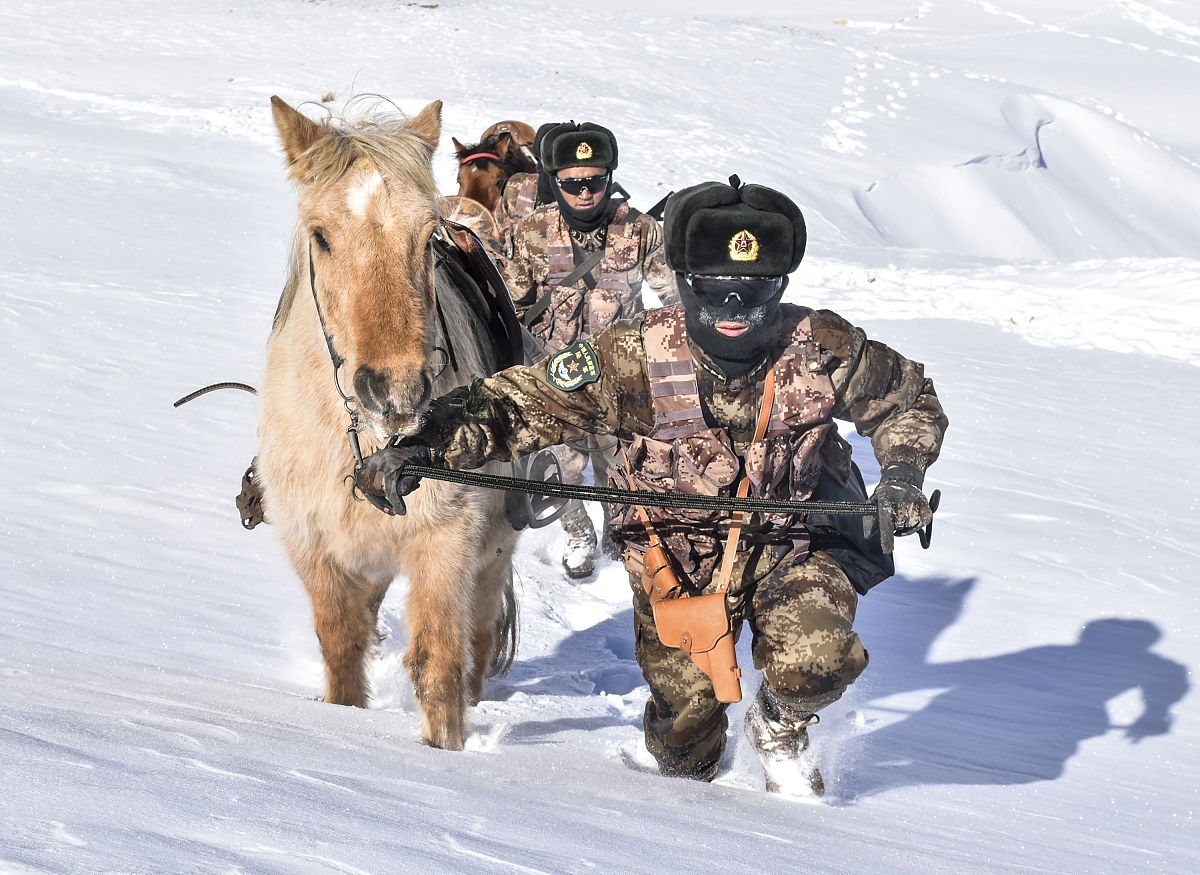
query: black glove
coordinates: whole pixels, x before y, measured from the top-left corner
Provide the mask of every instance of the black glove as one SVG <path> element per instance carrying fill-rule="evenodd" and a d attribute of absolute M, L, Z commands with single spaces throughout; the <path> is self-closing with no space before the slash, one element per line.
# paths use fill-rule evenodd
<path fill-rule="evenodd" d="M 366 457 L 356 475 L 356 483 L 365 496 L 374 506 L 390 515 L 406 515 L 406 508 L 403 497 L 416 489 L 420 484 L 420 476 L 403 473 L 408 465 L 432 465 L 432 447 L 413 438 L 406 438 L 389 444 Z"/>
<path fill-rule="evenodd" d="M 924 478 L 924 472 L 909 464 L 901 462 L 890 462 L 882 469 L 880 481 L 875 490 L 873 499 L 876 503 L 881 544 L 885 553 L 892 553 L 894 544 L 894 535 L 909 535 L 921 529 L 932 521 L 933 513 L 928 500 L 921 490 Z"/>

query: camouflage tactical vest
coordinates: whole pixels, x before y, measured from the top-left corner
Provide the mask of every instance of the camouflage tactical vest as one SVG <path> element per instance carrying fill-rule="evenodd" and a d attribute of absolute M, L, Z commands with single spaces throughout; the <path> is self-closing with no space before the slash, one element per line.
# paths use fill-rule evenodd
<path fill-rule="evenodd" d="M 683 309 L 678 305 L 648 312 L 642 327 L 655 416 L 652 433 L 621 442 L 630 470 L 610 472 L 610 485 L 629 489 L 631 476 L 637 490 L 708 495 L 734 495 L 743 467 L 750 480 L 750 497 L 799 500 L 810 498 L 825 469 L 844 484 L 850 472 L 850 446 L 840 437 L 830 415 L 836 399 L 828 368 L 833 358 L 814 341 L 808 315 L 797 324 L 789 343 L 774 364 L 776 393 L 765 439 L 750 444 L 740 458 L 725 428 L 711 428 L 705 421 L 700 402 L 695 363 L 687 344 Z M 712 579 L 729 519 L 728 513 L 645 507 L 652 523 L 684 574 L 700 589 Z M 807 557 L 808 543 L 800 516 L 755 514 L 744 531 L 740 543 L 793 542 L 794 562 Z M 629 571 L 640 572 L 640 556 L 648 542 L 644 527 L 634 508 L 619 508 L 613 516 L 614 538 L 629 545 L 626 562 Z"/>
<path fill-rule="evenodd" d="M 618 207 L 612 223 L 608 226 L 604 257 L 598 266 L 599 274 L 596 287 L 589 292 L 582 279 L 567 288 L 558 284 L 576 268 L 569 230 L 561 215 L 547 228 L 547 275 L 538 287 L 538 297 L 550 290 L 550 304 L 530 329 L 549 355 L 560 351 L 582 336 L 593 333 L 619 319 L 627 319 L 643 310 L 640 293 L 629 285 L 627 274 L 638 265 L 641 246 L 641 225 L 635 221 L 622 221 L 629 211 L 628 205 L 623 204 Z"/>

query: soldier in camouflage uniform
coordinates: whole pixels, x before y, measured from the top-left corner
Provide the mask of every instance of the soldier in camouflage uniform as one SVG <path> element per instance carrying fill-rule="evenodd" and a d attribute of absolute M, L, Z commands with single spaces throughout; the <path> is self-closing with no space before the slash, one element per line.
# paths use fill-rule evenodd
<path fill-rule="evenodd" d="M 849 449 L 832 420 L 849 420 L 871 441 L 882 475 L 874 496 L 887 551 L 893 534 L 910 534 L 932 518 L 921 488 L 925 469 L 938 457 L 947 420 L 922 365 L 904 358 L 833 312 L 780 303 L 788 278 L 803 256 L 807 233 L 799 209 L 781 193 L 734 180 L 688 188 L 669 199 L 665 218 L 666 258 L 677 274 L 682 303 L 616 322 L 589 341 L 580 339 L 542 365 L 512 368 L 434 402 L 422 433 L 370 456 L 366 469 L 382 481 L 393 508 L 418 482 L 397 470 L 412 461 L 471 469 L 491 459 L 508 459 L 582 435 L 613 435 L 621 441 L 623 467 L 610 482 L 642 490 L 727 495 L 746 477 L 751 497 L 809 499 L 827 480 L 845 485 L 852 475 Z M 769 788 L 807 795 L 824 791 L 806 731 L 867 667 L 868 654 L 853 627 L 859 592 L 879 579 L 861 581 L 804 517 L 747 514 L 724 597 L 736 629 L 750 623 L 754 663 L 764 680 L 747 714 L 747 732 L 762 758 Z M 614 535 L 622 545 L 633 592 L 637 658 L 651 691 L 644 715 L 645 742 L 664 774 L 708 780 L 714 776 L 725 745 L 727 718 L 709 676 L 681 650 L 662 643 L 642 573 L 649 533 L 642 517 L 627 508 L 613 517 Z M 687 590 L 693 594 L 721 591 L 714 573 L 723 558 L 728 514 L 645 508 Z"/>
<path fill-rule="evenodd" d="M 566 123 L 541 131 L 540 161 L 552 199 L 533 209 L 516 224 L 504 277 L 520 317 L 548 354 L 555 354 L 579 339 L 619 319 L 627 319 L 642 311 L 641 287 L 644 280 L 668 300 L 674 297 L 675 281 L 663 258 L 661 229 L 654 219 L 611 197 L 612 174 L 617 166 L 617 143 L 611 131 L 598 125 Z M 568 575 L 577 579 L 592 574 L 596 535 L 584 505 L 576 501 L 569 503 L 560 521 L 568 536 L 562 562 Z M 596 443 L 578 443 L 557 448 L 567 483 L 581 483 L 590 456 L 600 481 L 611 460 Z M 524 185 L 520 208 L 528 207 L 530 185 Z"/>

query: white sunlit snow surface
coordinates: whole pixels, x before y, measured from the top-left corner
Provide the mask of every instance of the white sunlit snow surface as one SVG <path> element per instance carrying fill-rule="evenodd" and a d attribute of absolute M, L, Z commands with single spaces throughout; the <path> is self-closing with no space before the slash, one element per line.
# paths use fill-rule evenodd
<path fill-rule="evenodd" d="M 1197 872 L 1198 705 L 1190 673 L 1200 658 L 1195 443 L 1200 424 L 1200 121 L 1200 7 L 1185 0 L 855 0 L 838 4 L 612 1 L 592 7 L 530 0 L 180 2 L 13 0 L 0 9 L 0 329 L 4 353 L 0 430 L 0 872 L 947 872 Z M 561 528 L 526 533 L 518 550 L 522 644 L 511 674 L 489 683 L 465 753 L 425 748 L 402 659 L 404 580 L 388 595 L 373 707 L 363 712 L 319 703 L 323 675 L 306 597 L 269 527 L 243 532 L 232 499 L 255 448 L 256 399 L 224 392 L 173 410 L 173 399 L 216 380 L 258 381 L 294 210 L 267 102 L 274 93 L 314 114 L 361 94 L 382 95 L 409 114 L 438 98 L 446 103 L 436 168 L 443 191 L 455 190 L 451 134 L 466 142 L 500 119 L 600 121 L 620 138 L 620 180 L 644 209 L 671 190 L 734 173 L 792 194 L 808 216 L 809 247 L 787 299 L 837 311 L 928 368 L 952 423 L 927 485 L 944 493 L 931 550 L 900 541 L 897 576 L 861 600 L 857 624 L 873 664 L 814 733 L 831 792 L 827 805 L 801 805 L 767 794 L 741 727 L 745 703 L 732 708 L 729 752 L 712 786 L 660 778 L 648 770 L 639 725 L 647 691 L 634 659 L 627 576 L 610 560 L 578 586 L 561 575 Z M 855 437 L 856 455 L 872 480 L 870 446 Z"/>

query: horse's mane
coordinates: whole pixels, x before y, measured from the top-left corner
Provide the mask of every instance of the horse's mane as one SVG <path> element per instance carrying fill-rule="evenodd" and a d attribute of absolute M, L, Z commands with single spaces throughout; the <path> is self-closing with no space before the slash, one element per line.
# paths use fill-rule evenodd
<path fill-rule="evenodd" d="M 467 303 L 462 293 L 443 272 L 438 271 L 435 277 L 435 292 L 450 335 L 450 341 L 459 371 L 447 368 L 434 383 L 434 393 L 435 397 L 443 394 L 475 377 L 485 377 L 493 373 L 499 365 L 499 354 L 496 348 L 496 342 L 490 335 L 486 325 L 482 324 Z"/>
<path fill-rule="evenodd" d="M 514 142 L 505 157 L 499 160 L 485 157 L 478 158 L 477 161 L 497 164 L 506 174 L 510 176 L 516 173 L 529 172 L 533 169 L 527 160 L 522 160 L 521 153 Z M 497 147 L 502 140 L 513 136 L 508 132 L 501 132 L 489 136 L 474 145 L 468 145 L 456 151 L 456 158 L 461 163 L 463 159 L 480 152 L 495 154 Z"/>
<path fill-rule="evenodd" d="M 428 142 L 408 126 L 410 120 L 403 115 L 375 114 L 349 118 L 340 118 L 330 122 L 331 135 L 320 138 L 303 156 L 309 166 L 305 182 L 320 187 L 334 184 L 356 160 L 365 159 L 385 175 L 392 175 L 410 181 L 422 195 L 432 200 L 438 196 L 437 188 L 430 161 L 432 149 Z"/>

